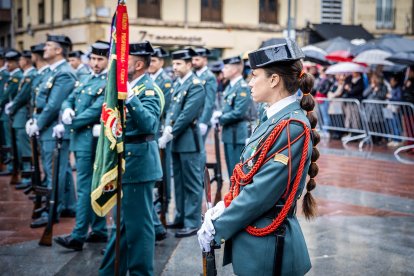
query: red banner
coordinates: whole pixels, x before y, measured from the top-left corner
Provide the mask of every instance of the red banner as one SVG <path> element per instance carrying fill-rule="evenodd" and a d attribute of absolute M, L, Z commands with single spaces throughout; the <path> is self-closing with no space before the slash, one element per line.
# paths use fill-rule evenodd
<path fill-rule="evenodd" d="M 128 18 L 127 9 L 125 4 L 120 4 L 117 6 L 116 25 L 116 44 L 117 66 L 117 81 L 118 99 L 126 99 L 127 95 L 128 68 L 129 41 L 129 25 Z"/>

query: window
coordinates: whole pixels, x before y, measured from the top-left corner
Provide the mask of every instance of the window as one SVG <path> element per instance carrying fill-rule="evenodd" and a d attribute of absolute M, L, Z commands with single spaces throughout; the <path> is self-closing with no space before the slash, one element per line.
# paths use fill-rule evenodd
<path fill-rule="evenodd" d="M 149 18 L 160 19 L 160 8 L 161 10 L 160 4 L 160 0 L 138 0 L 138 17 Z"/>
<path fill-rule="evenodd" d="M 277 24 L 278 22 L 277 13 L 278 5 L 277 0 L 260 0 L 259 7 L 259 22 L 262 23 Z"/>
<path fill-rule="evenodd" d="M 44 0 L 40 0 L 38 4 L 38 23 L 41 24 L 45 23 L 45 7 Z"/>
<path fill-rule="evenodd" d="M 22 28 L 23 26 L 23 12 L 22 8 L 18 8 L 17 11 L 17 26 L 18 28 Z"/>
<path fill-rule="evenodd" d="M 341 24 L 342 22 L 342 0 L 322 0 L 321 3 L 321 23 L 334 23 Z"/>
<path fill-rule="evenodd" d="M 70 0 L 63 0 L 62 6 L 63 10 L 62 17 L 63 20 L 69 20 L 70 18 Z"/>
<path fill-rule="evenodd" d="M 222 0 L 202 0 L 201 3 L 201 21 L 203 21 L 222 22 Z"/>
<path fill-rule="evenodd" d="M 376 3 L 376 28 L 379 29 L 394 29 L 395 25 L 395 9 L 393 6 L 393 0 L 377 0 Z"/>

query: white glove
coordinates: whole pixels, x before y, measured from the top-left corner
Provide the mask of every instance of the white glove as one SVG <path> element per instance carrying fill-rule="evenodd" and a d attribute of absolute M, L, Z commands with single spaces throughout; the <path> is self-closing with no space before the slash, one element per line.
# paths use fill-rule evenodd
<path fill-rule="evenodd" d="M 75 115 L 75 114 L 74 110 L 70 108 L 66 108 L 63 113 L 62 116 L 62 122 L 67 125 L 73 124 L 72 123 L 72 119 Z"/>
<path fill-rule="evenodd" d="M 101 125 L 99 124 L 95 124 L 92 129 L 93 138 L 94 137 L 99 137 L 101 132 Z"/>
<path fill-rule="evenodd" d="M 205 252 L 209 252 L 211 249 L 210 245 L 212 240 L 214 239 L 214 235 L 212 235 L 207 231 L 206 230 L 205 221 L 197 232 L 199 244 L 201 249 Z"/>
<path fill-rule="evenodd" d="M 27 123 L 29 123 L 28 127 L 26 131 L 30 138 L 31 137 L 35 135 L 39 135 L 39 127 L 37 125 L 37 121 L 35 120 L 30 119 Z M 27 127 L 27 124 L 26 125 Z"/>
<path fill-rule="evenodd" d="M 171 141 L 173 138 L 172 131 L 172 127 L 170 126 L 166 126 L 164 130 L 162 135 L 158 140 L 159 147 L 160 149 L 164 149 L 166 147 L 167 143 Z"/>
<path fill-rule="evenodd" d="M 29 136 L 29 132 L 31 124 L 33 124 L 34 120 L 32 119 L 30 119 L 26 122 L 25 127 L 26 132 Z"/>
<path fill-rule="evenodd" d="M 133 91 L 131 86 L 129 82 L 127 82 L 127 97 L 126 101 L 127 103 L 132 100 L 132 99 L 135 95 L 134 91 Z"/>
<path fill-rule="evenodd" d="M 54 127 L 53 128 L 53 132 L 52 137 L 62 138 L 64 134 L 65 130 L 65 129 L 63 124 L 58 124 Z"/>
<path fill-rule="evenodd" d="M 8 115 L 10 114 L 10 109 L 13 105 L 13 101 L 10 102 L 5 105 L 5 114 Z"/>
<path fill-rule="evenodd" d="M 200 123 L 199 126 L 200 132 L 203 137 L 207 132 L 208 128 L 208 125 L 203 123 Z"/>
<path fill-rule="evenodd" d="M 219 218 L 221 216 L 225 209 L 225 206 L 224 201 L 220 201 L 211 209 L 210 209 L 212 213 L 211 214 L 211 220 L 215 220 Z"/>
<path fill-rule="evenodd" d="M 210 121 L 213 126 L 215 126 L 219 121 L 220 116 L 222 116 L 222 111 L 214 111 L 212 117 Z"/>

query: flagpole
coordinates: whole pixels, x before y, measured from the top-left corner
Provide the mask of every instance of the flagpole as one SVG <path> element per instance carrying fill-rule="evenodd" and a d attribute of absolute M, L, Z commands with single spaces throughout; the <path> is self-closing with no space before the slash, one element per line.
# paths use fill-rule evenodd
<path fill-rule="evenodd" d="M 118 153 L 118 173 L 117 184 L 116 203 L 117 201 L 116 210 L 116 233 L 115 254 L 115 276 L 119 276 L 120 256 L 120 238 L 121 204 L 122 182 L 122 169 L 123 151 L 122 151 Z M 121 123 L 122 129 L 124 126 L 124 118 L 122 110 L 121 112 Z M 118 100 L 118 106 L 123 106 L 123 100 Z"/>

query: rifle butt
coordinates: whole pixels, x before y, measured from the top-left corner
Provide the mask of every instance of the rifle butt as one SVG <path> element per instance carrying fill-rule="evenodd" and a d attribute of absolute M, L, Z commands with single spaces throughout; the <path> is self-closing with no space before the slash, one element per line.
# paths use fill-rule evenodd
<path fill-rule="evenodd" d="M 48 224 L 45 229 L 41 238 L 39 241 L 39 245 L 42 246 L 52 246 L 53 230 L 53 224 L 51 225 Z"/>

